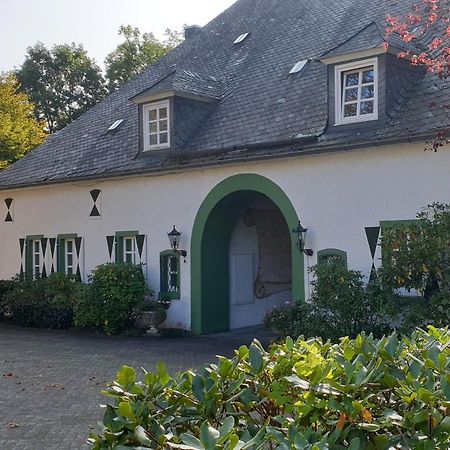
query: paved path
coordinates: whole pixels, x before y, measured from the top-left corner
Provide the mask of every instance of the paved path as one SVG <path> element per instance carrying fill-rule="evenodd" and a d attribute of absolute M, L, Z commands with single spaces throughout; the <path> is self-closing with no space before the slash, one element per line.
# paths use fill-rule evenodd
<path fill-rule="evenodd" d="M 204 363 L 212 361 L 217 354 L 231 356 L 234 349 L 243 344 L 249 344 L 255 335 L 266 344 L 272 336 L 263 330 L 252 329 L 212 336 L 176 338 L 147 337 L 136 338 L 95 336 L 68 331 L 39 330 L 22 328 L 0 323 L 0 450 L 78 450 L 86 448 L 83 444 L 91 427 L 101 419 L 102 412 L 97 406 L 106 400 L 99 393 L 108 381 L 112 380 L 119 367 L 124 364 L 137 368 L 144 367 L 151 370 L 158 361 L 164 361 L 171 372 L 199 367 Z"/>

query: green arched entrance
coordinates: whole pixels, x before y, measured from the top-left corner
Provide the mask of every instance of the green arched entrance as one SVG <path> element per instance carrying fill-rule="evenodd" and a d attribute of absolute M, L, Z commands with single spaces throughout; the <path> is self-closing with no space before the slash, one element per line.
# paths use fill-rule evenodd
<path fill-rule="evenodd" d="M 265 177 L 254 174 L 240 174 L 226 179 L 220 183 L 211 191 L 203 202 L 197 214 L 194 224 L 191 241 L 191 315 L 192 331 L 198 334 L 212 333 L 229 330 L 229 272 L 228 253 L 229 243 L 238 211 L 256 194 L 266 196 L 277 206 L 283 215 L 290 230 L 296 226 L 299 220 L 296 212 L 289 199 L 280 187 Z M 292 271 L 292 291 L 294 300 L 304 300 L 304 264 L 303 255 L 297 248 L 291 234 Z"/>

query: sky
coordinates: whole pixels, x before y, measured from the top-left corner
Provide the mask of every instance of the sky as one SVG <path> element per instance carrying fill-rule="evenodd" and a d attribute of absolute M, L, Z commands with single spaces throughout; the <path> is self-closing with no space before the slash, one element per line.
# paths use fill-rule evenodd
<path fill-rule="evenodd" d="M 236 1 L 233 0 L 31 0 L 1 0 L 0 29 L 0 72 L 11 70 L 18 67 L 23 63 L 27 47 L 41 41 L 47 46 L 71 42 L 82 43 L 89 56 L 95 59 L 102 68 L 105 56 L 113 50 L 120 41 L 118 30 L 121 25 L 131 25 L 138 28 L 143 32 L 152 32 L 159 38 L 163 38 L 165 28 L 182 30 L 184 24 L 191 25 L 195 24 L 203 26 Z"/>

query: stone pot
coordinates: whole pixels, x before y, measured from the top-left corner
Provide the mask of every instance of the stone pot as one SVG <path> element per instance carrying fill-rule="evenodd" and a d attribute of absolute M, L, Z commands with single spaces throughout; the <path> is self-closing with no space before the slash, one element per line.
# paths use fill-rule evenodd
<path fill-rule="evenodd" d="M 142 311 L 141 316 L 136 320 L 135 325 L 138 329 L 146 330 L 147 334 L 157 334 L 158 332 L 157 327 L 166 320 L 167 316 L 166 311 L 162 310 L 157 310 L 155 311 Z"/>

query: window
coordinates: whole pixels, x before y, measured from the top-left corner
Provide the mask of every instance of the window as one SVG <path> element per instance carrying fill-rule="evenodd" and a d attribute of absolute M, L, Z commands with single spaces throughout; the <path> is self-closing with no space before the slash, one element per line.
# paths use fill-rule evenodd
<path fill-rule="evenodd" d="M 68 275 L 74 275 L 74 253 L 75 243 L 74 239 L 68 239 L 64 241 L 65 249 L 65 273 Z"/>
<path fill-rule="evenodd" d="M 138 231 L 120 231 L 115 233 L 114 239 L 115 247 L 115 262 L 122 262 L 130 264 L 141 264 L 145 262 L 145 235 L 140 235 Z M 110 257 L 112 257 L 112 244 L 109 244 Z"/>
<path fill-rule="evenodd" d="M 136 240 L 135 236 L 130 236 L 132 237 L 124 237 L 123 240 L 123 261 L 127 263 L 134 264 L 136 264 Z"/>
<path fill-rule="evenodd" d="M 317 261 L 318 265 L 327 264 L 327 263 L 336 262 L 342 263 L 343 265 L 347 266 L 347 252 L 337 249 L 333 249 L 326 249 L 320 250 L 317 254 Z"/>
<path fill-rule="evenodd" d="M 171 250 L 160 253 L 160 286 L 161 294 L 169 297 L 172 299 L 180 299 L 180 255 Z"/>
<path fill-rule="evenodd" d="M 39 240 L 33 240 L 32 243 L 32 270 L 33 278 L 39 278 L 41 274 L 41 264 L 42 260 L 41 247 L 41 241 Z"/>
<path fill-rule="evenodd" d="M 366 121 L 378 119 L 378 65 L 376 59 L 372 59 L 338 66 L 335 69 L 336 97 L 336 108 L 335 115 L 336 125 Z"/>
<path fill-rule="evenodd" d="M 59 273 L 63 273 L 70 276 L 74 276 L 78 279 L 82 279 L 82 253 L 81 248 L 83 239 L 76 234 L 59 234 L 57 238 L 57 251 L 56 255 L 57 259 L 57 270 Z"/>
<path fill-rule="evenodd" d="M 165 148 L 169 147 L 170 145 L 169 103 L 168 101 L 160 102 L 143 106 L 143 116 L 144 124 L 143 122 L 144 142 L 144 152 L 152 149 Z"/>

